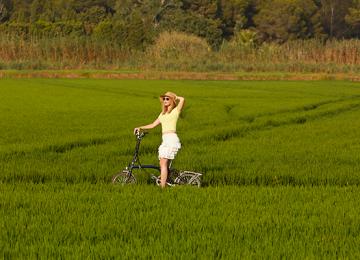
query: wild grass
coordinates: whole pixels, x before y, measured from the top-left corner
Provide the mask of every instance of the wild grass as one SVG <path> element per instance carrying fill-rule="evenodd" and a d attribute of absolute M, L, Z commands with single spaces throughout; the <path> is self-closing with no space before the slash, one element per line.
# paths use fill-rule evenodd
<path fill-rule="evenodd" d="M 0 69 L 30 70 L 59 69 L 85 69 L 140 70 L 175 71 L 200 72 L 285 72 L 318 73 L 360 73 L 360 41 L 355 39 L 349 40 L 338 40 L 324 42 L 319 40 L 291 41 L 281 45 L 273 43 L 265 43 L 258 45 L 243 45 L 230 42 L 224 42 L 219 50 L 213 51 L 204 40 L 194 36 L 175 32 L 165 32 L 143 51 L 132 51 L 112 42 L 92 38 L 66 37 L 40 38 L 40 37 L 15 35 L 1 33 L 0 42 Z"/>
<path fill-rule="evenodd" d="M 35 70 L 48 69 L 100 69 L 98 68 L 107 69 L 116 68 L 129 66 L 134 68 L 138 66 L 137 61 L 138 54 L 134 51 L 125 50 L 113 43 L 83 38 L 65 37 L 47 38 L 12 35 L 1 35 L 0 40 L 0 69 L 9 69 L 22 70 L 31 69 Z"/>

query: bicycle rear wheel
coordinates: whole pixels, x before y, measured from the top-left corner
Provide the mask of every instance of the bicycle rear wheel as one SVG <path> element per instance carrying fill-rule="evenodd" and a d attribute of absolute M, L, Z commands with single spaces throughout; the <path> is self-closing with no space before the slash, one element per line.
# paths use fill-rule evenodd
<path fill-rule="evenodd" d="M 199 173 L 184 171 L 185 172 L 180 172 L 179 176 L 176 178 L 174 182 L 179 185 L 189 185 L 199 187 L 201 186 L 201 182 L 200 178 L 201 174 Z"/>
<path fill-rule="evenodd" d="M 119 184 L 123 185 L 128 184 L 132 184 L 136 183 L 136 179 L 135 179 L 134 175 L 127 170 L 123 170 L 123 171 L 117 174 L 112 177 L 112 183 L 115 184 Z"/>

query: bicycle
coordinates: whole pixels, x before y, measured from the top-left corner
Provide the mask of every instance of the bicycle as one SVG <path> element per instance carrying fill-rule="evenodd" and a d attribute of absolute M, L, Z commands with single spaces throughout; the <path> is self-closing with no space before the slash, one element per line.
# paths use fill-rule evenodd
<path fill-rule="evenodd" d="M 136 139 L 136 143 L 134 155 L 132 161 L 120 172 L 116 174 L 112 177 L 112 183 L 125 185 L 126 184 L 132 184 L 136 183 L 136 178 L 134 174 L 133 175 L 133 170 L 138 169 L 138 170 L 145 169 L 151 169 L 156 170 L 160 173 L 161 170 L 159 166 L 151 165 L 141 165 L 139 158 L 139 154 L 140 144 L 145 135 L 149 133 L 141 131 L 139 131 L 135 133 Z M 191 171 L 179 171 L 171 167 L 172 163 L 171 159 L 168 168 L 168 177 L 166 182 L 167 186 L 186 185 L 190 185 L 200 187 L 201 185 L 201 178 L 202 174 L 197 172 Z M 151 177 L 159 187 L 160 183 L 160 176 L 152 175 Z"/>

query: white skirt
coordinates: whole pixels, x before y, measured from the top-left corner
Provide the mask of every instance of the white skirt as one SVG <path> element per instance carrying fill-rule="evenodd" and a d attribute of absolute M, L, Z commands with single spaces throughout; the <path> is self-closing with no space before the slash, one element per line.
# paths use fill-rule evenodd
<path fill-rule="evenodd" d="M 181 147 L 181 144 L 179 139 L 176 133 L 167 133 L 162 135 L 162 142 L 158 149 L 159 155 L 159 159 L 161 158 L 165 158 L 173 160 L 175 157 L 178 151 Z"/>

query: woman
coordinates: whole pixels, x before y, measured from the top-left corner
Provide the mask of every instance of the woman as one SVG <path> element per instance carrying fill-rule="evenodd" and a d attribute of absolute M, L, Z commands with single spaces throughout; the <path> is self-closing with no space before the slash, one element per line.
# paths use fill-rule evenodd
<path fill-rule="evenodd" d="M 181 147 L 180 141 L 176 133 L 176 126 L 179 115 L 184 105 L 185 99 L 181 97 L 176 96 L 176 93 L 168 92 L 160 96 L 160 101 L 162 105 L 162 111 L 157 119 L 151 124 L 135 128 L 134 133 L 143 129 L 151 129 L 161 124 L 162 126 L 162 143 L 158 149 L 159 155 L 160 164 L 161 172 L 161 183 L 160 185 L 163 189 L 166 185 L 166 182 L 168 174 L 168 165 L 169 161 L 174 159 L 178 151 Z"/>

